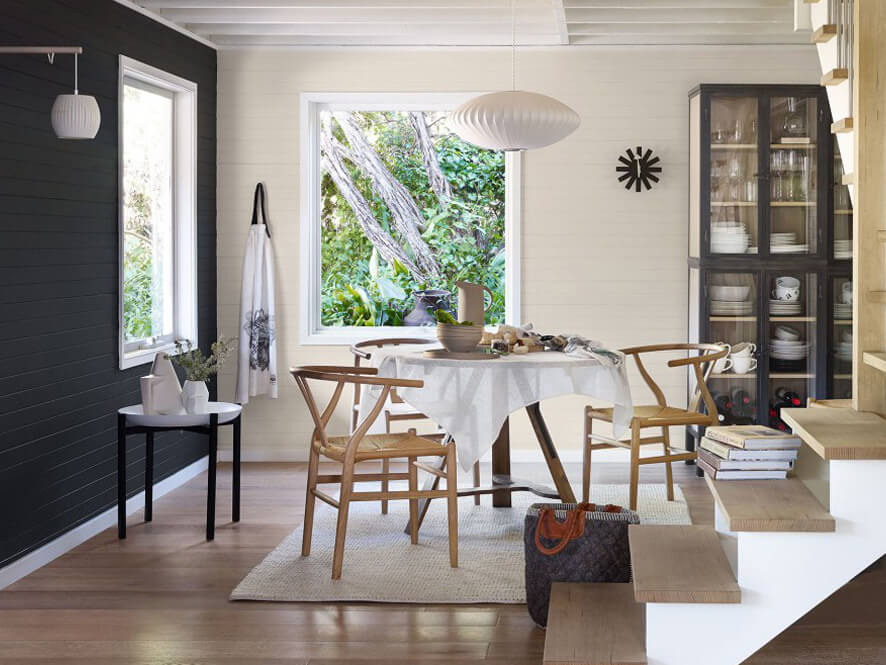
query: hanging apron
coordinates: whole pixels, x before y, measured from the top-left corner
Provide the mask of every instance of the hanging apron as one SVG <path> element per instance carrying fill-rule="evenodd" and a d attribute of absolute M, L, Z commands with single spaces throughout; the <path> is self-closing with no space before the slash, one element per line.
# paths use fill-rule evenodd
<path fill-rule="evenodd" d="M 273 255 L 270 232 L 267 223 L 264 186 L 259 182 L 255 191 L 252 218 L 244 255 L 240 308 L 240 330 L 238 350 L 238 368 L 235 401 L 244 405 L 252 397 L 265 394 L 275 399 L 278 393 L 276 363 L 276 332 Z M 258 221 L 260 203 L 262 222 Z"/>

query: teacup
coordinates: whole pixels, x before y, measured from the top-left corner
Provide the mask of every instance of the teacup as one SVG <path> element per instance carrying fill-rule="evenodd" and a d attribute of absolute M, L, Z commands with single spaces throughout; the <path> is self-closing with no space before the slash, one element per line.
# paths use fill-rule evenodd
<path fill-rule="evenodd" d="M 782 286 L 778 286 L 771 292 L 772 298 L 783 301 L 795 301 L 799 299 L 800 291 L 799 287 L 794 288 Z"/>
<path fill-rule="evenodd" d="M 844 304 L 851 305 L 853 302 L 852 281 L 848 281 L 843 284 L 842 289 L 842 299 Z"/>
<path fill-rule="evenodd" d="M 775 283 L 776 287 L 772 292 L 773 297 L 779 300 L 794 301 L 799 299 L 801 282 L 796 278 L 788 276 L 777 277 Z"/>
<path fill-rule="evenodd" d="M 747 356 L 740 356 L 733 359 L 733 372 L 737 374 L 745 374 L 757 368 L 757 359 Z"/>
<path fill-rule="evenodd" d="M 719 359 L 715 361 L 714 366 L 712 371 L 716 374 L 720 374 L 724 373 L 733 367 L 733 361 L 730 359 L 725 357 Z"/>
<path fill-rule="evenodd" d="M 756 350 L 756 345 L 752 343 L 743 342 L 733 346 L 730 355 L 732 358 L 741 357 L 750 357 Z"/>
<path fill-rule="evenodd" d="M 845 343 L 851 344 L 853 339 L 853 337 L 852 333 L 848 331 L 844 331 L 842 335 L 842 341 Z"/>

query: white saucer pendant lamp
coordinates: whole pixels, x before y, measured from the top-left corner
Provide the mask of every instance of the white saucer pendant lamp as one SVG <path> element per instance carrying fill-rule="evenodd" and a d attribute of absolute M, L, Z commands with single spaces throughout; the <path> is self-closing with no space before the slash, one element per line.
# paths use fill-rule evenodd
<path fill-rule="evenodd" d="M 51 114 L 51 124 L 57 137 L 61 139 L 94 139 L 100 127 L 101 119 L 100 109 L 96 100 L 93 96 L 79 94 L 78 87 L 78 76 L 77 53 L 74 57 L 75 64 L 74 69 L 75 75 L 74 94 L 64 94 L 57 97 L 52 107 Z"/>
<path fill-rule="evenodd" d="M 540 148 L 559 142 L 577 129 L 580 124 L 580 116 L 570 107 L 551 97 L 538 93 L 516 90 L 516 25 L 515 0 L 511 1 L 512 52 L 511 57 L 512 90 L 479 95 L 462 104 L 450 115 L 449 123 L 454 132 L 463 140 L 483 148 L 502 151 L 516 151 Z"/>
<path fill-rule="evenodd" d="M 549 96 L 531 92 L 512 90 L 481 95 L 462 104 L 450 116 L 449 123 L 453 130 L 465 141 L 487 149 L 506 151 L 526 150 L 544 147 L 560 141 L 576 130 L 580 123 L 580 116 L 568 106 Z"/>

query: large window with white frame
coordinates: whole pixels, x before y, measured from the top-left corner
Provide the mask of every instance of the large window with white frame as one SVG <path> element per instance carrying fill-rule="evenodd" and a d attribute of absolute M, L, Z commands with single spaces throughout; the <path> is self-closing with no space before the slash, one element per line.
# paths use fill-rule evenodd
<path fill-rule="evenodd" d="M 119 73 L 120 281 L 120 321 L 119 325 L 120 365 L 122 369 L 149 362 L 158 350 L 171 350 L 177 340 L 197 341 L 196 218 L 196 122 L 197 84 L 121 55 Z"/>
<path fill-rule="evenodd" d="M 448 126 L 449 112 L 471 95 L 423 93 L 306 93 L 302 95 L 302 260 L 301 337 L 303 343 L 345 343 L 386 334 L 406 335 L 403 326 L 414 322 L 418 292 L 436 290 L 451 294 L 450 305 L 454 310 L 455 281 L 482 283 L 493 293 L 487 299 L 486 325 L 517 322 L 519 315 L 519 222 L 520 154 L 487 151 L 462 141 Z M 410 328 L 408 335 L 433 334 L 429 328 Z"/>

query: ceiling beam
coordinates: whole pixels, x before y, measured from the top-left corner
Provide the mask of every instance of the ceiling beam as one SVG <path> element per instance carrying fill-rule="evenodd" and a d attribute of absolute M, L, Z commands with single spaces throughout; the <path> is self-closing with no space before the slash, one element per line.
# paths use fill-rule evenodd
<path fill-rule="evenodd" d="M 714 8 L 703 10 L 696 8 L 644 8 L 623 9 L 609 8 L 578 9 L 574 8 L 565 10 L 565 17 L 568 24 L 584 22 L 606 23 L 613 22 L 619 23 L 632 21 L 673 23 L 680 22 L 692 23 L 703 22 L 734 22 L 757 23 L 776 22 L 788 24 L 793 22 L 793 10 L 789 7 L 748 9 L 726 8 Z"/>
<path fill-rule="evenodd" d="M 327 2 L 322 0 L 139 0 L 139 5 L 153 10 L 176 9 L 263 9 L 301 9 L 316 10 L 333 9 L 361 10 L 384 9 L 410 10 L 419 9 L 469 10 L 488 9 L 510 12 L 511 0 L 331 0 Z M 549 5 L 549 0 L 516 0 L 518 10 L 534 7 L 546 9 Z"/>
<path fill-rule="evenodd" d="M 400 23 L 373 24 L 369 27 L 365 24 L 342 24 L 248 23 L 186 23 L 187 28 L 199 34 L 230 35 L 248 35 L 252 34 L 275 35 L 283 35 L 322 36 L 335 35 L 343 37 L 359 37 L 363 35 L 394 36 L 403 34 L 411 36 L 433 38 L 450 35 L 456 38 L 469 37 L 473 38 L 480 35 L 491 35 L 510 43 L 512 38 L 511 25 L 502 23 L 418 24 L 404 21 Z M 517 44 L 525 44 L 530 37 L 536 40 L 543 37 L 545 43 L 559 43 L 560 36 L 549 26 L 533 25 L 531 30 L 518 31 Z"/>
<path fill-rule="evenodd" d="M 327 35 L 323 36 L 309 35 L 217 35 L 209 33 L 214 43 L 223 48 L 242 47 L 268 47 L 327 46 L 360 47 L 380 46 L 429 47 L 443 46 L 452 47 L 511 47 L 511 33 L 505 35 L 479 35 L 463 36 L 450 33 L 438 36 L 401 34 L 397 35 L 363 35 L 357 36 Z M 521 46 L 546 46 L 559 45 L 559 36 L 553 35 L 549 37 L 531 36 L 521 41 Z"/>
<path fill-rule="evenodd" d="M 723 8 L 746 9 L 771 8 L 780 8 L 791 7 L 791 0 L 564 0 L 564 6 L 566 10 L 575 9 L 600 9 L 604 8 L 625 9 L 694 9 L 701 11 Z"/>
<path fill-rule="evenodd" d="M 738 23 L 711 23 L 702 21 L 694 23 L 647 23 L 641 22 L 619 23 L 580 23 L 570 24 L 570 36 L 574 37 L 582 35 L 652 35 L 656 34 L 675 35 L 723 35 L 746 34 L 775 35 L 790 34 L 792 30 L 792 24 L 778 24 L 766 23 L 760 24 Z"/>
<path fill-rule="evenodd" d="M 161 16 L 180 23 L 245 23 L 352 24 L 397 23 L 401 22 L 438 24 L 445 23 L 460 24 L 478 22 L 493 22 L 511 25 L 511 12 L 494 9 L 478 9 L 458 11 L 437 8 L 385 9 L 305 9 L 231 8 L 227 7 L 214 9 L 162 9 Z M 549 7 L 534 9 L 524 9 L 517 12 L 517 30 L 532 29 L 542 22 L 551 27 L 552 19 Z"/>
<path fill-rule="evenodd" d="M 560 36 L 560 43 L 563 45 L 569 45 L 569 36 L 563 0 L 552 0 L 553 11 L 555 24 Z"/>

